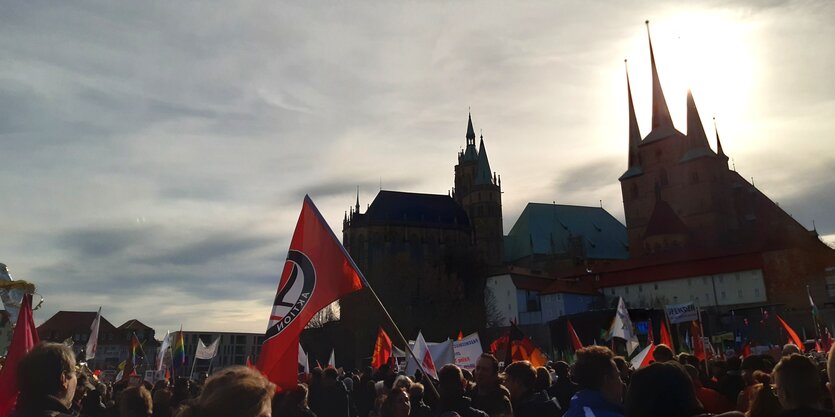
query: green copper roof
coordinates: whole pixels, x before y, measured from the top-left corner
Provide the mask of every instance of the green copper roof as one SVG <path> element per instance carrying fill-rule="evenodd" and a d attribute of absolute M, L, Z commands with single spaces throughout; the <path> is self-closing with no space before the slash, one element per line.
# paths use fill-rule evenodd
<path fill-rule="evenodd" d="M 602 208 L 541 203 L 528 203 L 508 235 L 504 237 L 505 260 L 511 262 L 534 254 L 543 255 L 564 255 L 569 256 L 573 253 L 589 259 L 628 259 L 628 240 L 625 226 Z"/>

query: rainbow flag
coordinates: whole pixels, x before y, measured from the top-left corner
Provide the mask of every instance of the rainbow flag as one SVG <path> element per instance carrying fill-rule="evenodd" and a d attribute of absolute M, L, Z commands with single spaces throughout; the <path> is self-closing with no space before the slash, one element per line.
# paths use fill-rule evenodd
<path fill-rule="evenodd" d="M 184 338 L 182 330 L 182 326 L 177 335 L 176 340 L 173 346 L 172 359 L 172 363 L 174 370 L 178 369 L 186 364 L 186 361 L 184 345 Z"/>
<path fill-rule="evenodd" d="M 139 363 L 141 364 L 144 360 L 145 355 L 141 345 L 135 333 L 133 333 L 131 338 L 130 345 L 130 354 L 131 362 L 135 367 Z"/>

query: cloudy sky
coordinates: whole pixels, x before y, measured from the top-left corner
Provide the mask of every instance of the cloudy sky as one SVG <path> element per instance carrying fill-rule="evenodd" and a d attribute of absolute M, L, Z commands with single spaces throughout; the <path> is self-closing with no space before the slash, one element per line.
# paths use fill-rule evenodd
<path fill-rule="evenodd" d="M 451 186 L 456 153 L 464 144 L 467 112 L 471 107 L 476 130 L 483 131 L 493 169 L 502 175 L 506 232 L 529 201 L 603 206 L 622 220 L 618 177 L 625 168 L 627 143 L 626 94 L 623 59 L 627 58 L 642 134 L 648 133 L 650 80 L 644 20 L 649 18 L 660 75 L 677 127 L 685 131 L 685 91 L 691 87 L 705 123 L 715 115 L 724 146 L 739 171 L 810 229 L 814 220 L 821 235 L 835 235 L 835 59 L 835 3 L 828 1 L 673 2 L 611 1 L 300 2 L 7 2 L 0 6 L 0 257 L 16 278 L 34 281 L 46 301 L 35 317 L 40 323 L 58 310 L 95 310 L 99 305 L 115 326 L 134 317 L 162 331 L 169 329 L 263 331 L 302 198 L 308 192 L 339 235 L 344 211 L 352 204 L 358 186 L 363 207 L 383 188 L 445 194 Z"/>

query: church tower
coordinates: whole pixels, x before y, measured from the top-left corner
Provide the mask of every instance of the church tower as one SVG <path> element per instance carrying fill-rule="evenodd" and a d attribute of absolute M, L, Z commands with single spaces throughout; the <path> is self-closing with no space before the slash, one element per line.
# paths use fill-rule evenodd
<path fill-rule="evenodd" d="M 674 250 L 684 247 L 705 247 L 733 243 L 739 226 L 733 203 L 729 179 L 728 158 L 717 143 L 718 154 L 711 149 L 691 91 L 687 95 L 687 134 L 678 131 L 674 126 L 659 79 L 647 21 L 647 29 L 650 53 L 652 82 L 652 130 L 642 140 L 636 119 L 629 80 L 627 72 L 627 87 L 629 120 L 628 163 L 627 170 L 620 178 L 631 256 Z"/>
<path fill-rule="evenodd" d="M 458 154 L 458 163 L 455 168 L 454 188 L 452 192 L 453 199 L 467 212 L 473 231 L 473 239 L 482 258 L 488 266 L 500 266 L 503 262 L 503 235 L 501 193 L 501 179 L 491 170 L 483 137 L 481 135 L 478 150 L 475 144 L 475 135 L 471 115 L 468 115 L 468 123 L 465 149 Z"/>

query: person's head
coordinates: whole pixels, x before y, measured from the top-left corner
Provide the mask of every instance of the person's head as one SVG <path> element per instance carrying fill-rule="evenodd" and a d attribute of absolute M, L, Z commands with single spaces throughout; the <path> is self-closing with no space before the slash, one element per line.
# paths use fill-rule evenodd
<path fill-rule="evenodd" d="M 442 400 L 455 400 L 463 396 L 466 382 L 460 369 L 460 368 L 453 364 L 446 364 L 438 372 L 438 378 L 439 382 L 438 387 L 439 394 Z"/>
<path fill-rule="evenodd" d="M 805 406 L 809 407 L 818 408 L 821 397 L 820 386 L 820 377 L 816 366 L 810 359 L 798 354 L 793 354 L 789 356 L 784 356 L 774 368 L 772 376 L 778 398 L 784 409 L 790 410 Z"/>
<path fill-rule="evenodd" d="M 232 366 L 217 372 L 208 379 L 199 397 L 191 404 L 185 407 L 178 416 L 184 417 L 271 417 L 271 400 L 275 392 L 275 385 L 257 371 L 243 366 Z"/>
<path fill-rule="evenodd" d="M 696 367 L 690 364 L 687 364 L 682 366 L 687 373 L 691 380 L 695 388 L 698 388 L 702 386 L 699 371 Z"/>
<path fill-rule="evenodd" d="M 671 348 L 664 344 L 658 344 L 653 352 L 654 357 L 656 362 L 668 362 L 674 360 L 674 355 Z"/>
<path fill-rule="evenodd" d="M 43 397 L 54 396 L 66 406 L 70 406 L 76 390 L 77 382 L 75 356 L 71 348 L 63 344 L 55 343 L 40 343 L 24 356 L 18 365 L 18 385 L 20 392 L 20 403 L 27 404 L 31 401 L 33 405 L 43 401 Z"/>
<path fill-rule="evenodd" d="M 581 390 L 592 390 L 601 392 L 606 400 L 615 404 L 621 404 L 623 396 L 623 383 L 618 369 L 613 359 L 614 355 L 610 349 L 602 346 L 589 346 L 576 351 L 576 359 L 571 377 Z"/>
<path fill-rule="evenodd" d="M 77 371 L 76 374 L 77 379 L 76 390 L 74 396 L 74 402 L 79 403 L 90 392 L 95 390 L 95 386 L 90 383 L 90 377 L 85 373 L 81 371 Z"/>
<path fill-rule="evenodd" d="M 800 354 L 800 350 L 798 346 L 792 343 L 791 343 L 784 345 L 782 351 L 782 356 L 789 356 L 793 354 Z"/>
<path fill-rule="evenodd" d="M 409 417 L 411 407 L 409 395 L 406 389 L 402 388 L 395 388 L 387 395 L 382 404 L 380 410 L 381 417 Z"/>
<path fill-rule="evenodd" d="M 323 385 L 328 386 L 332 386 L 336 384 L 338 377 L 338 372 L 335 368 L 329 367 L 323 371 L 323 376 L 322 381 Z"/>
<path fill-rule="evenodd" d="M 617 368 L 620 375 L 622 381 L 626 383 L 628 382 L 631 371 L 631 364 L 622 356 L 614 356 L 613 360 Z"/>
<path fill-rule="evenodd" d="M 775 416 L 783 410 L 781 405 L 771 385 L 772 380 L 769 374 L 758 370 L 752 373 L 752 380 L 754 383 L 750 397 L 749 410 L 746 415 L 749 417 L 770 417 Z"/>
<path fill-rule="evenodd" d="M 474 374 L 477 385 L 484 386 L 496 386 L 499 382 L 498 378 L 499 364 L 495 356 L 489 353 L 483 353 L 477 360 Z"/>
<path fill-rule="evenodd" d="M 142 385 L 126 389 L 122 391 L 119 397 L 119 417 L 149 417 L 153 412 L 153 402 L 150 392 Z"/>
<path fill-rule="evenodd" d="M 408 391 L 411 401 L 417 403 L 423 400 L 424 396 L 424 385 L 421 383 L 413 383 Z"/>
<path fill-rule="evenodd" d="M 759 371 L 767 373 L 771 371 L 771 363 L 762 356 L 758 355 L 752 355 L 743 359 L 741 364 L 742 376 L 747 386 L 755 383 L 753 375 L 755 371 Z"/>
<path fill-rule="evenodd" d="M 558 361 L 553 364 L 553 368 L 556 376 L 558 379 L 567 378 L 569 377 L 570 367 L 568 363 L 564 361 Z"/>
<path fill-rule="evenodd" d="M 411 380 L 408 376 L 404 375 L 397 375 L 392 385 L 392 388 L 402 388 L 408 391 L 412 384 Z"/>
<path fill-rule="evenodd" d="M 536 386 L 537 374 L 536 368 L 528 361 L 514 362 L 507 366 L 504 371 L 505 378 L 504 385 L 508 390 L 511 396 L 511 400 L 516 401 L 523 399 L 530 393 L 534 392 Z"/>
<path fill-rule="evenodd" d="M 155 408 L 159 408 L 163 409 L 166 408 L 171 407 L 172 395 L 173 395 L 172 391 L 167 388 L 162 388 L 156 390 L 152 395 L 153 404 Z"/>
<path fill-rule="evenodd" d="M 283 412 L 289 414 L 298 409 L 304 409 L 308 408 L 308 387 L 304 384 L 297 384 L 296 388 L 288 390 L 285 394 L 282 402 Z M 281 412 L 273 414 L 282 414 Z"/>
<path fill-rule="evenodd" d="M 688 417 L 697 415 L 702 412 L 702 405 L 698 400 L 690 377 L 682 367 L 676 362 L 656 362 L 633 373 L 626 397 L 625 406 L 625 414 L 631 417 Z"/>
<path fill-rule="evenodd" d="M 536 381 L 534 390 L 538 392 L 548 389 L 551 385 L 552 381 L 550 373 L 547 368 L 543 367 L 536 367 Z"/>

